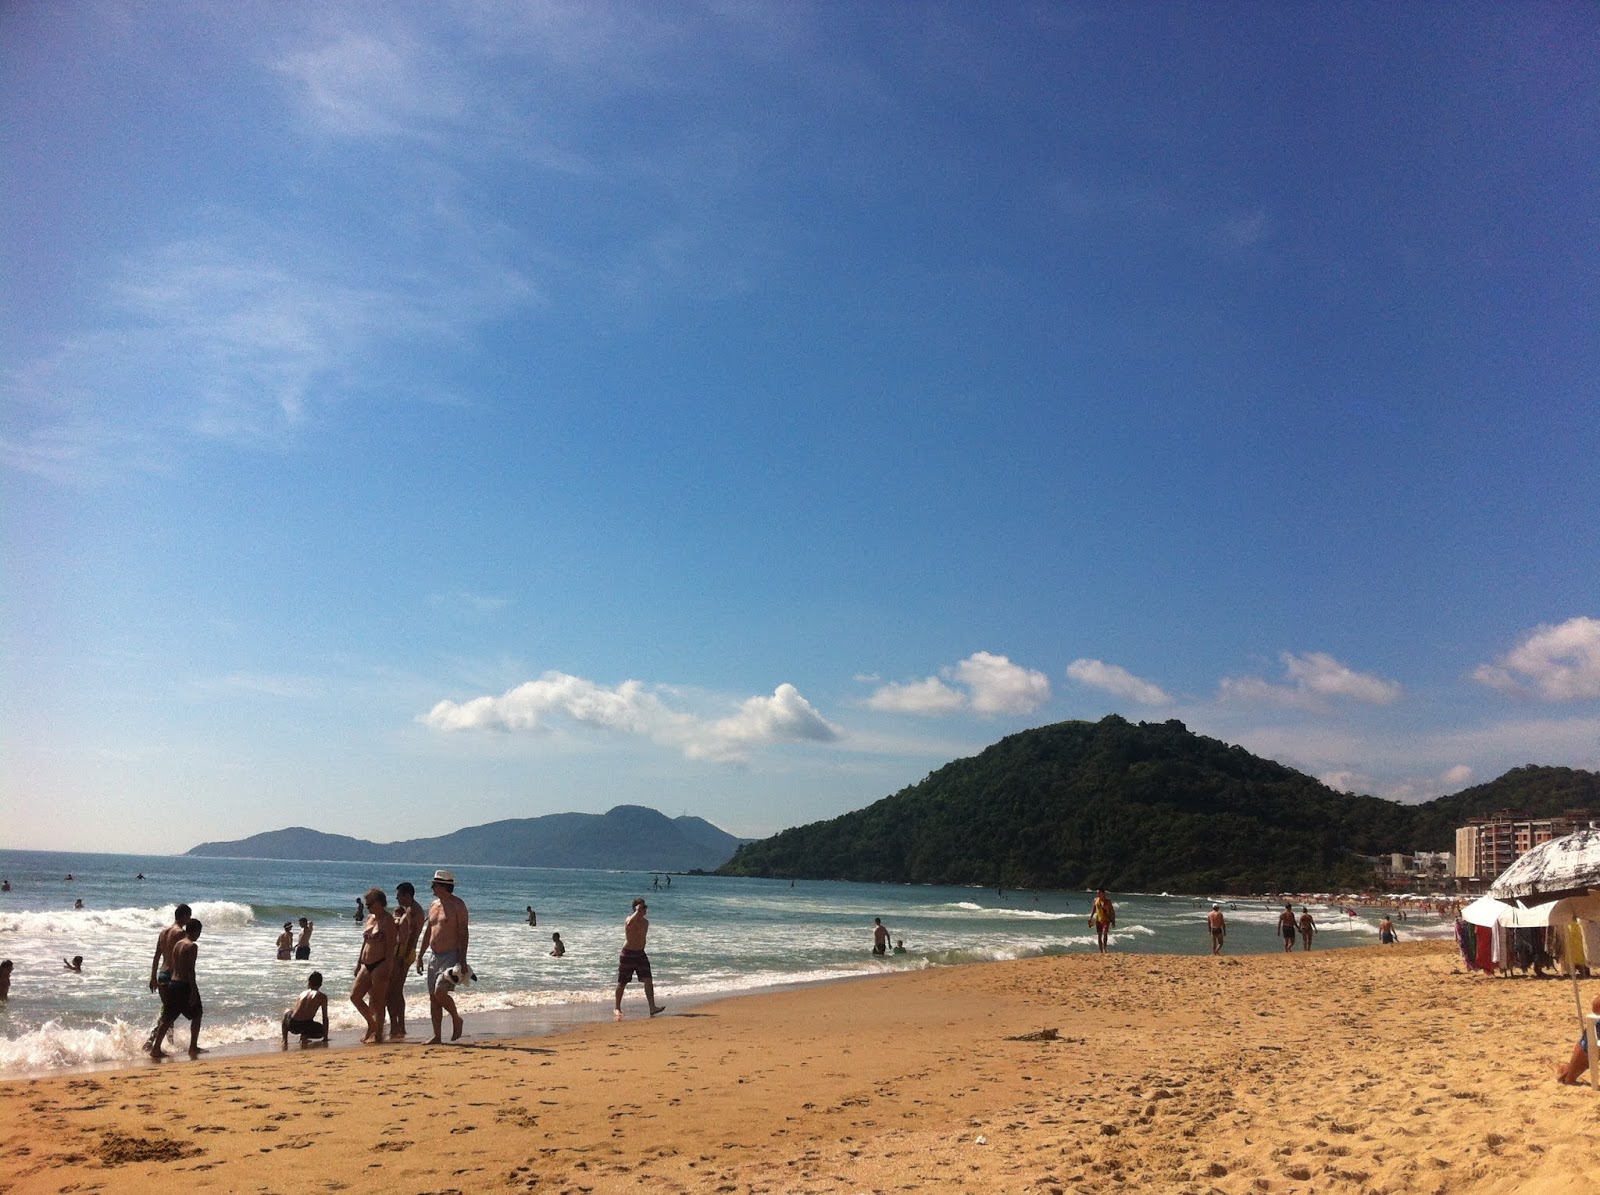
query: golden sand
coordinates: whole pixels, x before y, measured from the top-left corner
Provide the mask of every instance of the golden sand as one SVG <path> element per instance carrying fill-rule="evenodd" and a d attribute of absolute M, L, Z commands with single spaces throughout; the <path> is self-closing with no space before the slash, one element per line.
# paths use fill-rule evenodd
<path fill-rule="evenodd" d="M 1449 943 L 1417 943 L 1301 954 L 1224 957 L 1079 955 L 917 972 L 735 1000 L 527 1040 L 472 1040 L 440 1048 L 408 1043 L 166 1063 L 132 1070 L 0 1084 L 0 1189 L 9 1191 L 738 1192 L 1572 1192 L 1600 1191 L 1600 1092 L 1556 1085 L 1551 1063 L 1567 1057 L 1578 1031 L 1570 982 L 1467 976 Z"/>

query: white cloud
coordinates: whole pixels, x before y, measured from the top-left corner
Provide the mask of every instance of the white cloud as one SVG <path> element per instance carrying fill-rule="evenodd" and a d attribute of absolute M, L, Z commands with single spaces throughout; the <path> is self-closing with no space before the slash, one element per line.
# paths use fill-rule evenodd
<path fill-rule="evenodd" d="M 443 699 L 418 721 L 441 731 L 487 730 L 529 732 L 547 729 L 551 719 L 562 719 L 591 728 L 646 739 L 681 750 L 685 757 L 735 763 L 747 757 L 749 749 L 784 742 L 829 742 L 840 734 L 791 684 L 780 684 L 771 696 L 756 696 L 745 700 L 734 714 L 713 721 L 668 704 L 661 695 L 669 690 L 649 688 L 633 679 L 610 688 L 571 674 L 551 671 L 495 697 L 483 696 L 459 703 Z"/>
<path fill-rule="evenodd" d="M 1156 684 L 1136 676 L 1120 666 L 1108 664 L 1096 659 L 1081 658 L 1072 662 L 1067 669 L 1068 676 L 1082 684 L 1107 691 L 1114 695 L 1145 705 L 1162 705 L 1171 703 L 1171 697 Z"/>
<path fill-rule="evenodd" d="M 966 706 L 967 696 L 934 676 L 919 681 L 904 683 L 889 683 L 876 690 L 867 700 L 867 706 L 876 711 L 914 714 L 924 716 L 941 716 L 955 713 Z"/>
<path fill-rule="evenodd" d="M 1342 698 L 1367 704 L 1388 705 L 1398 700 L 1403 692 L 1401 684 L 1372 674 L 1356 672 L 1326 653 L 1314 652 L 1298 655 L 1285 651 L 1281 655 L 1288 683 L 1276 684 L 1260 678 L 1223 678 L 1219 684 L 1219 696 L 1224 702 L 1273 705 L 1281 707 L 1315 710 L 1324 708 L 1326 698 Z"/>
<path fill-rule="evenodd" d="M 1030 713 L 1051 699 L 1050 683 L 1044 673 L 1015 664 L 1005 656 L 979 651 L 950 667 L 941 669 L 942 679 L 933 676 L 919 681 L 883 685 L 867 699 L 866 705 L 874 710 L 930 716 L 944 716 L 968 709 L 983 716 Z"/>
<path fill-rule="evenodd" d="M 1463 764 L 1459 764 L 1445 770 L 1440 777 L 1444 784 L 1454 787 L 1465 786 L 1472 780 L 1474 773 L 1470 766 Z"/>
<path fill-rule="evenodd" d="M 955 679 L 969 687 L 972 708 L 980 714 L 1020 714 L 1032 712 L 1051 698 L 1050 684 L 1044 673 L 1012 663 L 1007 657 L 980 651 L 957 664 L 953 670 Z"/>
<path fill-rule="evenodd" d="M 1540 626 L 1528 634 L 1525 640 L 1495 664 L 1482 664 L 1472 674 L 1474 680 L 1493 688 L 1520 695 L 1536 695 L 1548 701 L 1573 701 L 1600 697 L 1600 620 L 1579 615 L 1557 626 Z"/>

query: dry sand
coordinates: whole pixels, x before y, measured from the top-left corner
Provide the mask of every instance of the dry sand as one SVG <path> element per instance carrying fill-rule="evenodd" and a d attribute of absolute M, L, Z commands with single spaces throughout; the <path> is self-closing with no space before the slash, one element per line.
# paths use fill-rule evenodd
<path fill-rule="evenodd" d="M 177 1062 L 126 1071 L 0 1084 L 0 1189 L 11 1191 L 755 1192 L 985 1191 L 1314 1192 L 1593 1192 L 1600 1188 L 1600 1092 L 1556 1085 L 1550 1065 L 1568 1054 L 1577 1029 L 1570 982 L 1469 977 L 1447 943 L 1422 943 L 1301 954 L 1229 957 L 1081 955 L 919 972 L 704 1005 L 682 1013 L 525 1040 L 473 1040 L 442 1047 L 403 1044 Z M 1052 1028 L 1055 1040 L 1016 1040 Z"/>

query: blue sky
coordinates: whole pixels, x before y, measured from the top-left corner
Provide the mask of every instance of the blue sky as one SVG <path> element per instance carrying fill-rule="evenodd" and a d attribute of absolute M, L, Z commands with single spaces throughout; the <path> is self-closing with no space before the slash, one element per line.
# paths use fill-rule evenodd
<path fill-rule="evenodd" d="M 158 852 L 295 824 L 389 841 L 510 817 L 642 803 L 753 836 L 858 808 L 1014 731 L 1069 718 L 1175 719 L 1353 790 L 1416 801 L 1534 762 L 1600 768 L 1600 15 L 1581 5 L 522 4 L 446 0 L 429 4 L 11 5 L 0 11 L 0 622 L 5 845 Z"/>

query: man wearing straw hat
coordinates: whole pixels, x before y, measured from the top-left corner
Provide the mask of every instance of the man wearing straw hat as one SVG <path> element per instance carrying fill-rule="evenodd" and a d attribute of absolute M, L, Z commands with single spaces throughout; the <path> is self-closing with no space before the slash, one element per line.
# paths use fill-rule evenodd
<path fill-rule="evenodd" d="M 468 913 L 464 902 L 454 895 L 455 879 L 453 872 L 443 869 L 435 871 L 431 884 L 434 897 L 417 950 L 416 969 L 420 975 L 424 970 L 424 956 L 431 948 L 432 956 L 425 961 L 433 1034 L 428 1044 L 440 1044 L 443 1014 L 448 1012 L 452 1023 L 451 1041 L 459 1040 L 464 1025 L 451 994 L 457 983 L 472 977 L 467 962 L 468 936 Z"/>

